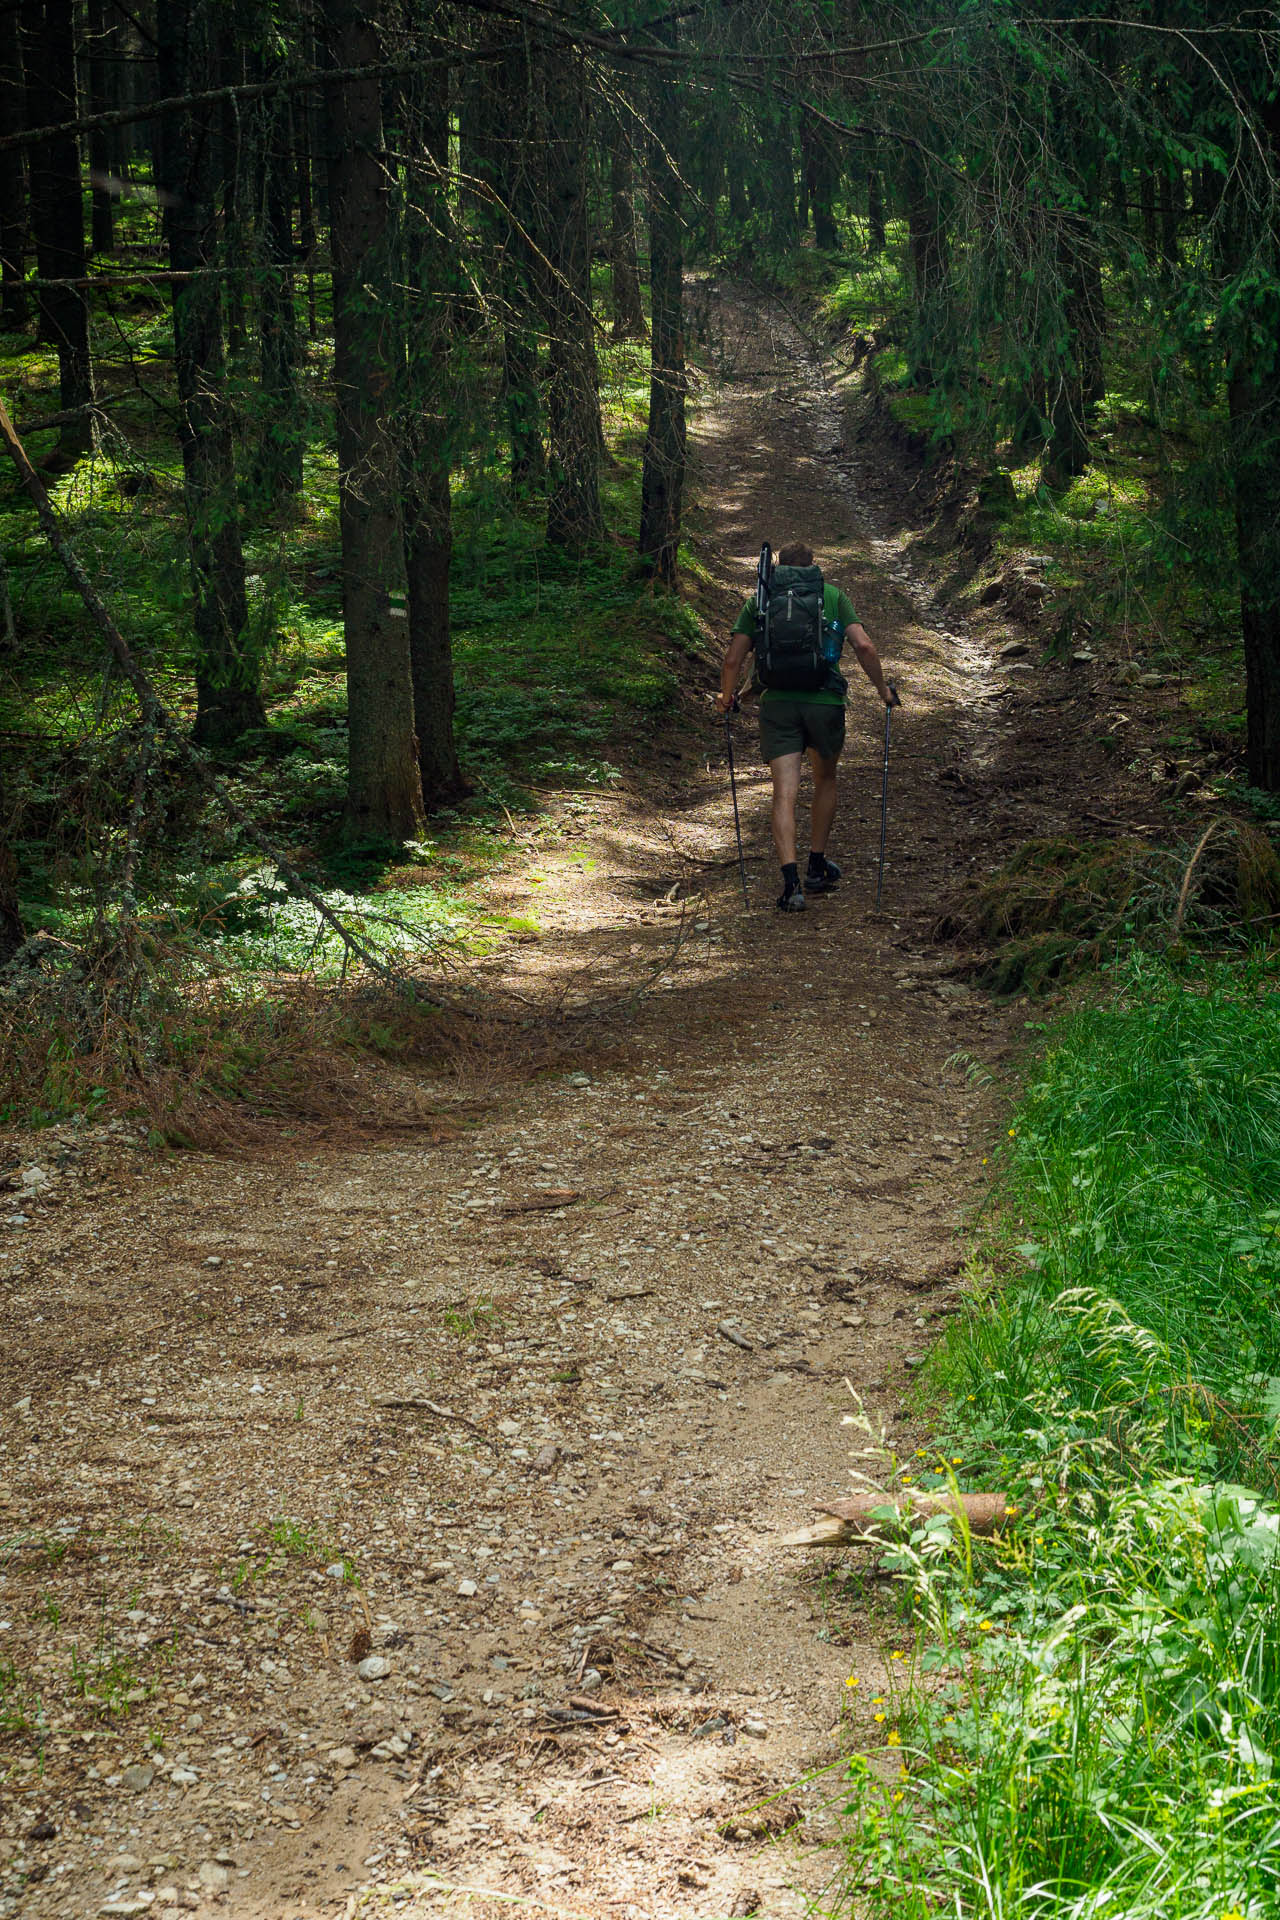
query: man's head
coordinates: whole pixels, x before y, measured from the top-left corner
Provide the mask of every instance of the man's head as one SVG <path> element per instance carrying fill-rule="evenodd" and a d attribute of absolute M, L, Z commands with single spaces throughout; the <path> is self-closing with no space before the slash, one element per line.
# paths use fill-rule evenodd
<path fill-rule="evenodd" d="M 807 567 L 814 565 L 814 555 L 812 549 L 802 542 L 792 542 L 778 550 L 777 560 L 779 564 L 784 566 Z"/>

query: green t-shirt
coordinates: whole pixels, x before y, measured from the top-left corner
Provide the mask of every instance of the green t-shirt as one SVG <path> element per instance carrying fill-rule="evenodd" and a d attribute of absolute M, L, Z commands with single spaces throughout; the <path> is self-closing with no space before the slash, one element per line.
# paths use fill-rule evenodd
<path fill-rule="evenodd" d="M 818 704 L 843 704 L 848 683 L 833 662 L 829 669 L 828 681 L 826 687 L 800 695 L 778 689 L 762 689 L 760 696 L 762 704 L 775 700 L 793 700 L 799 697 Z M 823 582 L 823 616 L 825 624 L 838 622 L 843 646 L 843 637 L 848 627 L 856 623 L 858 616 L 844 592 L 832 583 Z M 754 595 L 745 604 L 731 632 L 755 638 L 757 615 L 756 601 Z"/>

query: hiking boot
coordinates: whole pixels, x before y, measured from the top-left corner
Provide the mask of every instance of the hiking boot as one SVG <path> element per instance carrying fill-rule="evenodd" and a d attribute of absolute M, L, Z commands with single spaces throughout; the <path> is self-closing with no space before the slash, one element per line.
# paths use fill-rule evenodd
<path fill-rule="evenodd" d="M 795 882 L 788 881 L 777 901 L 777 909 L 783 912 L 797 912 L 804 911 L 806 906 L 805 891 L 798 878 Z"/>
<path fill-rule="evenodd" d="M 826 859 L 825 855 L 811 853 L 804 882 L 805 890 L 810 893 L 822 893 L 833 889 L 840 879 L 841 871 L 838 865 Z"/>

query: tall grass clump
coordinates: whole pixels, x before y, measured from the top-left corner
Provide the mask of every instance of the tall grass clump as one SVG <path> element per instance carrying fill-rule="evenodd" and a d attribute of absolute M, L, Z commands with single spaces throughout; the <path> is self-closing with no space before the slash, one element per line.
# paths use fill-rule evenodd
<path fill-rule="evenodd" d="M 1144 959 L 1130 965 L 1111 1004 L 1076 1016 L 1056 1033 L 1010 1124 L 989 1265 L 933 1362 L 932 1385 L 947 1395 L 934 1485 L 954 1476 L 1007 1489 L 1009 1531 L 991 1545 L 940 1538 L 937 1520 L 890 1557 L 906 1587 L 917 1644 L 888 1700 L 886 1762 L 858 1758 L 849 1818 L 850 1899 L 896 1915 L 1032 1915 L 1038 1920 L 1257 1920 L 1280 1913 L 1280 1484 L 1280 1334 L 1274 1308 L 1280 1272 L 1280 1006 L 1247 967 L 1181 976 Z"/>

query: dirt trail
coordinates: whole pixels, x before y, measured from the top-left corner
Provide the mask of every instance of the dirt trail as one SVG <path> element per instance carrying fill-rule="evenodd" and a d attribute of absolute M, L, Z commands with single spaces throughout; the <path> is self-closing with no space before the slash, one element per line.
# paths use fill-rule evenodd
<path fill-rule="evenodd" d="M 655 1916 L 801 1913 L 839 1870 L 823 1810 L 839 1782 L 800 1783 L 852 1737 L 877 1744 L 870 1713 L 885 1647 L 777 1536 L 848 1485 L 847 1379 L 901 1448 L 912 1443 L 905 1388 L 954 1292 L 958 1224 L 981 1176 L 978 1098 L 945 1063 L 957 1049 L 998 1050 L 1011 1018 L 948 979 L 924 943 L 939 895 L 981 847 L 935 771 L 981 737 L 990 673 L 978 648 L 921 620 L 908 570 L 876 526 L 878 476 L 844 451 L 845 429 L 785 315 L 726 304 L 721 316 L 732 379 L 705 398 L 693 435 L 696 538 L 722 633 L 741 602 L 761 536 L 807 535 L 850 594 L 902 687 L 885 917 L 872 916 L 881 723 L 870 688 L 854 688 L 837 856 L 846 880 L 801 918 L 775 916 L 764 775 L 746 722 L 738 729 L 755 911 L 742 912 L 717 729 L 665 771 L 668 805 L 629 791 L 569 805 L 526 862 L 493 877 L 494 902 L 536 914 L 542 937 L 488 962 L 489 975 L 539 1002 L 657 982 L 627 1009 L 606 1064 L 494 1091 L 451 1137 L 124 1172 L 69 1143 L 3 1254 L 11 1389 L 4 1396 L 3 1654 L 15 1667 L 6 1701 L 45 1699 L 40 1761 L 28 1735 L 5 1738 L 3 1914 L 220 1913 L 288 1920 L 362 1912 Z M 61 1699 L 74 1648 L 88 1702 Z M 94 1698 L 131 1710 L 94 1722 Z"/>

